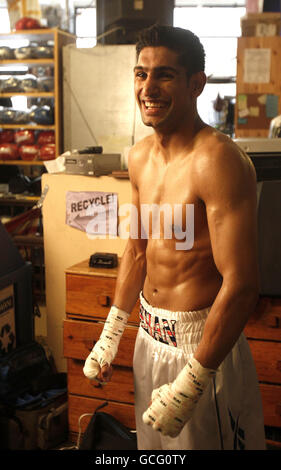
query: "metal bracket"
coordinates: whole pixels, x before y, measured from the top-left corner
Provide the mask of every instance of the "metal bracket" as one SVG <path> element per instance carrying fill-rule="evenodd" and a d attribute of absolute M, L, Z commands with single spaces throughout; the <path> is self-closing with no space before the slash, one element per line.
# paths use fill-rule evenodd
<path fill-rule="evenodd" d="M 47 186 L 46 184 L 43 190 L 40 198 L 34 207 L 35 208 L 39 208 L 41 209 L 43 205 L 44 200 L 48 192 L 49 188 L 48 184 Z"/>

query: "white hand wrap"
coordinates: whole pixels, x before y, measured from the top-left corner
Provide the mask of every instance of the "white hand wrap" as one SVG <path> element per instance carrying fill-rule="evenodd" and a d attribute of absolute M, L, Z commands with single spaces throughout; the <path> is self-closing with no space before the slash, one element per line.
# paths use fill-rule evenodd
<path fill-rule="evenodd" d="M 195 358 L 191 358 L 183 369 L 172 383 L 164 385 L 152 392 L 152 402 L 143 415 L 143 419 L 144 423 L 150 425 L 155 430 L 159 431 L 164 435 L 168 435 L 175 438 L 181 431 L 183 427 L 191 417 L 196 404 L 207 386 L 211 378 L 215 375 L 216 371 L 211 369 L 204 368 Z"/>
<path fill-rule="evenodd" d="M 108 315 L 102 332 L 99 339 L 90 353 L 85 362 L 83 370 L 85 376 L 90 379 L 94 379 L 98 374 L 102 366 L 106 364 L 110 365 L 113 361 L 117 353 L 120 340 L 125 328 L 129 317 L 128 313 L 114 306 L 112 306 Z"/>

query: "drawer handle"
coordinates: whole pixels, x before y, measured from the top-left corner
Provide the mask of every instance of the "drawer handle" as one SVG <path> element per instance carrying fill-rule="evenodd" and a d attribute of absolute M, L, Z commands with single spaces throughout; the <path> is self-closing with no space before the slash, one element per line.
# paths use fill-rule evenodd
<path fill-rule="evenodd" d="M 266 318 L 266 322 L 265 322 L 267 327 L 275 329 L 280 329 L 281 327 L 281 322 L 279 317 L 277 316 L 273 316 L 273 315 Z"/>
<path fill-rule="evenodd" d="M 102 388 L 102 384 L 97 382 L 91 381 L 92 382 L 91 385 L 95 388 Z"/>
<path fill-rule="evenodd" d="M 106 295 L 102 295 L 98 296 L 98 302 L 101 306 L 106 307 L 110 307 L 111 303 L 111 301 L 110 296 Z"/>

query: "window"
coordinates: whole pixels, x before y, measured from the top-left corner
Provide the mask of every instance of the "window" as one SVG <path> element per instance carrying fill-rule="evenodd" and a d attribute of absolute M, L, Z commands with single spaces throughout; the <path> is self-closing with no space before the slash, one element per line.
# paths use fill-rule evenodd
<path fill-rule="evenodd" d="M 227 7 L 222 5 L 218 7 L 200 6 L 196 7 L 192 6 L 180 7 L 175 7 L 174 12 L 174 25 L 182 28 L 189 29 L 199 37 L 206 51 L 206 74 L 220 76 L 236 76 L 236 59 L 237 37 L 241 36 L 240 18 L 245 15 L 245 7 Z"/>
<path fill-rule="evenodd" d="M 75 33 L 77 37 L 76 44 L 78 48 L 89 47 L 94 47 L 96 44 L 96 7 L 75 7 Z"/>
<path fill-rule="evenodd" d="M 5 6 L 0 5 L 0 33 L 9 33 L 10 31 L 10 22 L 9 18 L 8 11 L 7 7 Z"/>
<path fill-rule="evenodd" d="M 240 18 L 246 14 L 245 1 L 225 0 L 221 2 L 212 0 L 198 1 L 192 1 L 176 0 L 174 11 L 174 25 L 182 28 L 189 29 L 198 36 L 205 50 L 206 56 L 206 66 L 205 71 L 208 78 L 208 82 L 202 95 L 198 100 L 198 107 L 199 113 L 203 120 L 208 123 L 219 127 L 220 120 L 224 118 L 223 113 L 218 113 L 214 110 L 213 103 L 219 94 L 221 98 L 225 98 L 230 101 L 234 100 L 236 93 L 236 86 L 235 82 L 236 72 L 237 38 L 241 35 Z M 216 81 L 221 83 L 211 83 Z"/>

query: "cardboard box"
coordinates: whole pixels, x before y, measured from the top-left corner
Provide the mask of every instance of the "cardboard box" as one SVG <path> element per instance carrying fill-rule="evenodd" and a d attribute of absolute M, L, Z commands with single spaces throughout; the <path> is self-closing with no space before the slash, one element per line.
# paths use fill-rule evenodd
<path fill-rule="evenodd" d="M 249 13 L 245 16 L 241 18 L 241 22 L 242 36 L 251 37 L 274 36 L 279 36 L 281 27 L 281 14 L 273 12 L 267 12 L 263 13 Z"/>

